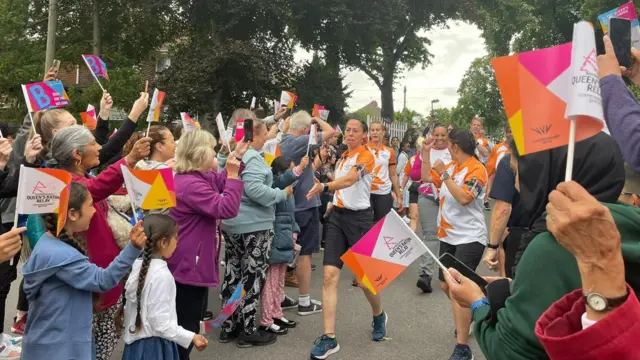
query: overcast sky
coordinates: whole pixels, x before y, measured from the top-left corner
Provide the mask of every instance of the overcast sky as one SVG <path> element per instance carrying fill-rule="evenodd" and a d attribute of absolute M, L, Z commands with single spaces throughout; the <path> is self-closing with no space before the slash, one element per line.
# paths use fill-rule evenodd
<path fill-rule="evenodd" d="M 480 31 L 476 26 L 461 22 L 449 22 L 449 29 L 435 29 L 427 33 L 432 42 L 429 50 L 434 55 L 431 65 L 424 70 L 419 66 L 402 74 L 395 87 L 394 96 L 394 107 L 397 112 L 403 107 L 403 86 L 407 85 L 407 107 L 424 114 L 429 113 L 432 99 L 439 99 L 441 107 L 454 107 L 458 100 L 457 89 L 465 72 L 475 58 L 487 55 Z M 380 92 L 376 85 L 361 71 L 351 71 L 346 74 L 345 82 L 353 92 L 348 104 L 350 110 L 357 110 L 375 99 L 380 106 Z M 311 55 L 300 50 L 296 55 L 296 59 L 310 59 Z"/>

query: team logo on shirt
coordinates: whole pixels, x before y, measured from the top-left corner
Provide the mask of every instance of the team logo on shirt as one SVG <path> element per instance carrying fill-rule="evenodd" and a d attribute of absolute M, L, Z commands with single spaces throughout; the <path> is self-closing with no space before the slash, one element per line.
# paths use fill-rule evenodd
<path fill-rule="evenodd" d="M 481 184 L 478 180 L 477 178 L 472 178 L 466 183 L 468 191 L 472 193 L 474 197 L 476 197 L 481 193 L 483 189 Z"/>

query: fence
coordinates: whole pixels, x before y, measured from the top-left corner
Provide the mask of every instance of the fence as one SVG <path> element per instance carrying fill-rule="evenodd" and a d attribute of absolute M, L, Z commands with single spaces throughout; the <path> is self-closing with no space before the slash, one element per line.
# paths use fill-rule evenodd
<path fill-rule="evenodd" d="M 367 126 L 370 127 L 371 123 L 375 121 L 384 123 L 385 128 L 389 131 L 390 138 L 397 137 L 401 142 L 408 128 L 408 123 L 399 123 L 395 122 L 389 123 L 383 122 L 380 118 L 376 117 L 372 117 L 371 115 L 367 115 Z"/>

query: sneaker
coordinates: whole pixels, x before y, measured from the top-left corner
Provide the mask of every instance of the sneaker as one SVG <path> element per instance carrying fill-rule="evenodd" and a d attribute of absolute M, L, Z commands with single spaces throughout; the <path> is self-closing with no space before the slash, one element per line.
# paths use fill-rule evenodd
<path fill-rule="evenodd" d="M 297 301 L 290 297 L 285 295 L 285 297 L 284 301 L 281 302 L 281 306 L 282 310 L 287 310 L 297 308 L 299 304 L 298 301 Z"/>
<path fill-rule="evenodd" d="M 316 265 L 314 264 L 311 265 L 311 270 L 312 272 L 316 270 Z"/>
<path fill-rule="evenodd" d="M 274 323 L 275 324 L 282 328 L 294 328 L 297 326 L 297 322 L 292 320 L 289 320 L 283 317 L 283 318 L 278 319 L 276 318 L 273 319 Z"/>
<path fill-rule="evenodd" d="M 353 277 L 352 284 L 350 284 L 354 287 L 359 287 L 358 283 L 355 277 L 354 279 Z"/>
<path fill-rule="evenodd" d="M 288 328 L 279 326 L 275 322 L 268 326 L 260 326 L 260 330 L 272 333 L 276 335 L 286 335 L 288 332 Z"/>
<path fill-rule="evenodd" d="M 298 280 L 295 274 L 296 273 L 290 272 L 292 273 L 287 273 L 285 277 L 285 286 L 290 287 L 298 288 L 299 286 Z"/>
<path fill-rule="evenodd" d="M 221 343 L 227 343 L 235 340 L 239 337 L 241 330 L 238 326 L 233 331 L 229 332 L 225 331 L 224 329 L 220 332 L 219 341 Z"/>
<path fill-rule="evenodd" d="M 0 344 L 0 359 L 3 360 L 7 360 L 20 359 L 21 355 L 21 347 L 9 346 L 8 345 L 3 343 L 4 344 Z"/>
<path fill-rule="evenodd" d="M 470 349 L 469 345 L 457 344 L 449 360 L 473 360 L 474 358 L 472 354 L 471 347 Z"/>
<path fill-rule="evenodd" d="M 248 348 L 256 346 L 265 346 L 273 344 L 277 341 L 277 336 L 273 333 L 259 329 L 253 333 L 248 335 L 243 331 L 238 337 L 237 344 L 236 344 L 238 348 Z"/>
<path fill-rule="evenodd" d="M 491 210 L 490 205 L 488 201 L 485 201 L 484 204 L 484 209 L 485 211 L 489 211 Z"/>
<path fill-rule="evenodd" d="M 311 352 L 310 358 L 316 360 L 320 360 L 327 359 L 331 355 L 337 353 L 340 349 L 339 345 L 336 338 L 330 338 L 327 334 L 323 335 L 314 342 L 314 347 Z"/>
<path fill-rule="evenodd" d="M 7 334 L 2 334 L 3 338 L 1 341 L 5 344 L 11 346 L 21 346 L 23 337 L 14 337 Z"/>
<path fill-rule="evenodd" d="M 388 320 L 387 314 L 383 311 L 379 316 L 374 316 L 372 324 L 373 329 L 372 334 L 372 341 L 381 341 L 385 339 L 386 335 L 386 327 Z"/>
<path fill-rule="evenodd" d="M 410 224 L 411 221 L 406 215 L 402 217 L 402 219 L 406 224 Z"/>
<path fill-rule="evenodd" d="M 208 310 L 206 311 L 205 312 L 202 321 L 207 321 L 213 319 L 213 312 Z"/>
<path fill-rule="evenodd" d="M 14 334 L 24 335 L 24 332 L 26 327 L 27 317 L 29 315 L 25 315 L 20 319 L 18 321 L 16 317 L 14 317 L 14 321 L 11 327 L 11 332 L 16 333 Z"/>
<path fill-rule="evenodd" d="M 298 315 L 302 316 L 306 316 L 311 315 L 322 312 L 322 307 L 321 303 L 315 300 L 311 300 L 309 306 L 306 306 L 298 305 Z"/>
<path fill-rule="evenodd" d="M 433 291 L 431 284 L 431 278 L 426 275 L 422 275 L 424 276 L 420 276 L 419 280 L 417 282 L 416 286 L 421 289 L 423 293 L 432 293 Z"/>

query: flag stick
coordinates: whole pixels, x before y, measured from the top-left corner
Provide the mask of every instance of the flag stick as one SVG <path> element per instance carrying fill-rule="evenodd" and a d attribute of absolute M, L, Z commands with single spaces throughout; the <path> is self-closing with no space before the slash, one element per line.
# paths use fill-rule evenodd
<path fill-rule="evenodd" d="M 106 92 L 105 88 L 104 88 L 96 75 L 93 71 L 89 64 L 84 56 L 82 56 L 82 57 L 90 71 L 90 72 L 98 84 L 101 89 L 102 89 L 103 93 Z"/>
<path fill-rule="evenodd" d="M 13 227 L 14 229 L 18 227 L 18 221 L 19 213 L 17 208 L 16 207 L 14 214 L 14 222 Z M 24 165 L 20 165 L 20 169 L 19 178 L 24 178 L 23 175 L 23 173 Z M 18 196 L 22 196 L 20 189 L 21 187 L 20 185 L 18 191 Z M 12 266 L 14 261 L 12 257 L 10 260 L 10 266 Z"/>
<path fill-rule="evenodd" d="M 571 181 L 572 177 L 573 166 L 574 160 L 575 142 L 576 132 L 576 119 L 572 119 L 570 122 L 570 128 L 568 148 L 567 159 L 566 169 L 565 176 L 565 182 Z"/>
<path fill-rule="evenodd" d="M 28 113 L 30 118 L 32 127 L 34 134 L 35 135 L 37 134 L 36 127 L 35 129 L 35 124 L 33 118 L 32 113 L 30 110 Z"/>
<path fill-rule="evenodd" d="M 2 133 L 0 129 L 0 138 L 4 138 L 3 134 Z"/>
<path fill-rule="evenodd" d="M 148 137 L 150 128 L 151 126 L 151 122 L 148 122 L 148 126 L 147 128 L 145 137 Z"/>
<path fill-rule="evenodd" d="M 149 82 L 147 79 L 145 82 L 145 88 L 144 92 L 146 93 L 148 92 L 148 88 Z"/>
<path fill-rule="evenodd" d="M 21 85 L 21 86 L 27 107 L 29 117 L 31 121 L 32 128 L 35 136 L 36 133 L 37 134 L 35 127 L 34 121 L 32 115 L 32 109 L 26 87 L 25 85 Z"/>
<path fill-rule="evenodd" d="M 440 262 L 438 257 L 425 245 L 415 233 L 400 217 L 394 209 L 392 209 L 389 214 L 393 213 L 396 218 L 401 225 L 407 230 L 414 234 L 418 240 L 416 243 L 423 246 L 423 249 L 425 249 L 438 265 L 442 270 L 442 271 L 457 282 L 457 280 L 453 278 L 453 276 L 449 273 L 447 268 Z"/>

